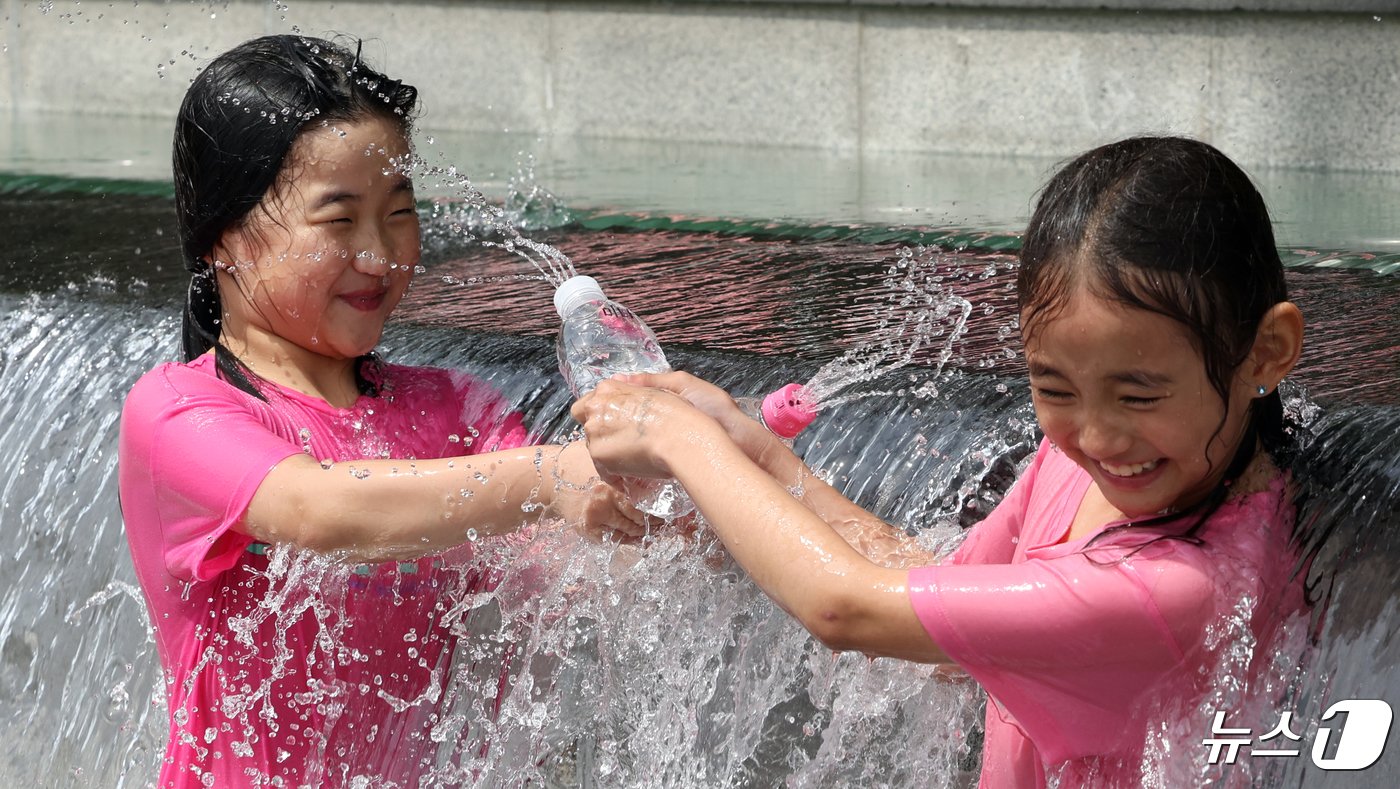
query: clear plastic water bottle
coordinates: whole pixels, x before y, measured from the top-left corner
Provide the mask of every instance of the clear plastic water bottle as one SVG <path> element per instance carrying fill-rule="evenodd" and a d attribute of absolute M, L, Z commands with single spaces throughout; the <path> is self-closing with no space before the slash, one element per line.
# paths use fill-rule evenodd
<path fill-rule="evenodd" d="M 672 370 L 654 334 L 637 315 L 624 306 L 607 299 L 595 278 L 579 275 L 565 281 L 555 292 L 554 305 L 563 322 L 557 348 L 561 372 L 575 397 L 580 397 L 592 391 L 600 381 L 621 373 L 663 373 Z M 673 480 L 647 479 L 625 479 L 624 488 L 630 501 L 639 509 L 653 516 L 668 519 L 686 515 L 695 509 L 693 502 L 680 484 Z"/>
<path fill-rule="evenodd" d="M 762 398 L 752 397 L 737 398 L 736 403 L 744 414 L 756 420 L 790 447 L 797 435 L 814 421 L 817 411 L 814 403 L 809 400 L 802 386 L 796 383 L 790 383 Z"/>

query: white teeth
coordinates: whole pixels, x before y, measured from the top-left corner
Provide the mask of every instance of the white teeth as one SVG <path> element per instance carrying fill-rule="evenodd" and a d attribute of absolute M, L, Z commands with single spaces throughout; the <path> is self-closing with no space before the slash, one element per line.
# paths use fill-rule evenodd
<path fill-rule="evenodd" d="M 1146 463 L 1123 466 L 1116 466 L 1108 464 L 1100 463 L 1101 468 L 1113 476 L 1122 477 L 1131 477 L 1155 469 L 1161 460 L 1154 460 Z"/>

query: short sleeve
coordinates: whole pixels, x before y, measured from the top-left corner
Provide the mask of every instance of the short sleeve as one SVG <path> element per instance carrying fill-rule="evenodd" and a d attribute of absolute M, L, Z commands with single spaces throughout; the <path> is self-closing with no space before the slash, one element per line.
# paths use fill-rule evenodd
<path fill-rule="evenodd" d="M 181 580 L 206 581 L 234 566 L 252 538 L 233 531 L 264 478 L 275 465 L 301 449 L 270 431 L 253 410 L 247 396 L 212 377 L 193 372 L 181 377 L 178 386 L 167 376 L 173 365 L 148 373 L 133 389 L 124 406 L 121 430 L 120 464 L 122 468 L 123 511 L 134 540 L 156 540 L 168 574 Z"/>
<path fill-rule="evenodd" d="M 976 680 L 1011 715 L 1051 763 L 1083 756 L 1122 736 L 1138 704 L 1153 687 L 1186 659 L 1182 634 L 1196 632 L 1207 619 L 1213 599 L 1211 577 L 1172 545 L 1157 543 L 1127 558 L 1074 553 L 1051 559 L 1033 559 L 1016 564 L 935 566 L 910 572 L 911 596 L 923 602 L 915 610 L 933 641 Z"/>

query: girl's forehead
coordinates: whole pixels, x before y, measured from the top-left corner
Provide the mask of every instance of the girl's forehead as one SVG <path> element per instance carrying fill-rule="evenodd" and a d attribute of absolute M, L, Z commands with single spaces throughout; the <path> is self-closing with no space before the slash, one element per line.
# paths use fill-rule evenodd
<path fill-rule="evenodd" d="M 372 117 L 366 120 L 319 123 L 305 129 L 300 133 L 279 174 L 278 183 L 271 194 L 275 199 L 268 211 L 273 214 L 291 210 L 312 211 L 345 197 L 394 194 L 412 186 L 411 163 L 407 157 L 411 150 L 402 128 L 389 121 Z"/>
<path fill-rule="evenodd" d="M 1023 337 L 1027 353 L 1079 353 L 1104 355 L 1127 354 L 1142 356 L 1167 356 L 1187 352 L 1195 354 L 1192 338 L 1186 327 L 1166 315 L 1099 295 L 1092 288 L 1076 286 L 1055 303 L 1041 308 L 1033 314 L 1022 314 Z"/>
<path fill-rule="evenodd" d="M 325 122 L 306 128 L 299 134 L 291 152 L 294 163 L 302 165 L 337 165 L 365 159 L 375 159 L 380 165 L 387 159 L 395 159 L 408 153 L 409 145 L 404 128 L 386 119 L 372 117 L 360 120 Z"/>

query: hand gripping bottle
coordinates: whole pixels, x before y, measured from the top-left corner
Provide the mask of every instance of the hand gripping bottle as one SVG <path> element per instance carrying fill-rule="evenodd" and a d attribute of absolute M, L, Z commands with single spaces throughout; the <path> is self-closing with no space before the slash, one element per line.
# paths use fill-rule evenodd
<path fill-rule="evenodd" d="M 814 421 L 817 412 L 814 404 L 807 400 L 805 392 L 800 384 L 790 383 L 762 398 L 752 397 L 738 398 L 736 402 L 743 413 L 756 420 L 790 447 L 797 435 Z"/>
<path fill-rule="evenodd" d="M 560 370 L 575 397 L 580 397 L 593 390 L 600 381 L 620 373 L 665 373 L 671 369 L 653 333 L 638 316 L 625 307 L 607 299 L 597 281 L 591 277 L 581 275 L 570 278 L 558 287 L 554 296 L 554 305 L 563 322 L 558 343 Z M 632 503 L 647 514 L 666 519 L 682 516 L 694 510 L 694 505 L 680 484 L 673 480 L 645 479 L 626 479 L 623 486 Z"/>

